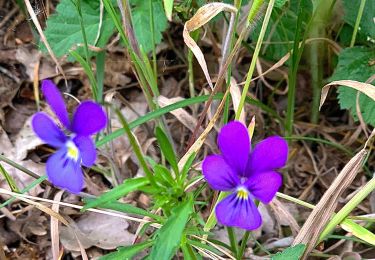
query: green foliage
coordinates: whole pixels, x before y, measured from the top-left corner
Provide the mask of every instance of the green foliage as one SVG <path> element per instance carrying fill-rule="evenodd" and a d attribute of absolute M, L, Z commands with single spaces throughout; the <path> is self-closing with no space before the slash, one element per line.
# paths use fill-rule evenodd
<path fill-rule="evenodd" d="M 101 260 L 119 260 L 117 259 L 126 260 L 130 259 L 139 252 L 146 249 L 152 245 L 154 241 L 146 241 L 144 242 L 129 246 L 117 248 L 117 251 L 106 255 L 99 258 Z"/>
<path fill-rule="evenodd" d="M 164 7 L 166 15 L 168 18 L 169 19 L 173 18 L 172 17 L 173 6 L 174 0 L 163 0 L 164 4 Z"/>
<path fill-rule="evenodd" d="M 275 0 L 275 2 L 274 6 L 278 8 L 280 8 L 284 6 L 286 4 L 287 0 Z"/>
<path fill-rule="evenodd" d="M 109 209 L 130 214 L 134 214 L 142 216 L 146 216 L 159 221 L 163 219 L 160 216 L 153 214 L 145 210 L 132 205 L 115 201 L 111 202 L 110 202 L 103 204 L 100 205 L 101 208 Z M 88 203 L 95 200 L 96 199 L 84 199 L 84 203 Z"/>
<path fill-rule="evenodd" d="M 157 127 L 155 133 L 158 143 L 163 154 L 168 162 L 171 166 L 175 173 L 178 174 L 178 168 L 177 161 L 176 157 L 175 152 L 167 136 L 164 132 L 160 127 Z"/>
<path fill-rule="evenodd" d="M 292 260 L 299 260 L 302 255 L 304 251 L 306 246 L 303 244 L 298 244 L 298 245 L 291 247 L 287 248 L 283 251 L 278 253 L 271 258 L 271 260 L 287 260 L 285 259 Z"/>
<path fill-rule="evenodd" d="M 96 207 L 109 202 L 112 202 L 126 195 L 131 192 L 139 189 L 143 186 L 145 186 L 150 183 L 149 182 L 146 178 L 142 177 L 138 178 L 130 179 L 128 179 L 118 186 L 103 194 L 94 200 L 88 202 L 82 209 L 83 212 L 89 208 Z"/>
<path fill-rule="evenodd" d="M 331 81 L 338 80 L 354 80 L 364 82 L 375 73 L 375 50 L 364 47 L 345 48 L 340 54 L 338 58 L 339 59 L 334 73 L 329 80 Z M 357 91 L 347 87 L 341 86 L 338 91 L 339 95 L 338 96 L 341 109 L 349 109 L 354 119 L 358 120 L 356 109 L 356 99 Z M 375 127 L 375 102 L 364 94 L 360 94 L 359 100 L 359 104 L 363 119 L 367 123 Z"/>
<path fill-rule="evenodd" d="M 84 44 L 84 41 L 77 9 L 71 0 L 61 0 L 56 9 L 56 13 L 50 16 L 47 21 L 47 26 L 44 32 L 47 39 L 52 49 L 57 57 L 60 57 L 68 53 L 69 50 L 76 49 L 82 52 L 82 47 L 76 47 L 80 44 Z M 112 20 L 108 15 L 104 14 L 100 32 L 100 36 L 96 45 L 94 44 L 98 34 L 100 19 L 99 1 L 81 0 L 81 6 L 82 14 L 87 40 L 89 45 L 94 45 L 100 47 L 104 47 L 112 33 L 113 33 L 114 27 Z M 41 45 L 41 50 L 45 52 L 47 51 L 44 45 Z"/>
<path fill-rule="evenodd" d="M 375 6 L 375 1 L 368 0 L 365 5 L 364 10 L 361 21 L 360 22 L 360 33 L 362 33 L 372 38 L 373 39 L 375 39 L 375 26 L 374 22 Z M 357 17 L 360 4 L 361 1 L 345 0 L 343 0 L 344 14 L 345 12 L 344 18 L 345 22 L 349 24 L 353 27 L 354 27 Z"/>
<path fill-rule="evenodd" d="M 182 202 L 176 207 L 172 210 L 172 214 L 161 228 L 157 232 L 155 242 L 150 255 L 150 259 L 155 260 L 163 259 L 167 260 L 172 258 L 177 251 L 180 245 L 181 237 L 183 236 L 183 232 L 191 214 L 192 214 L 193 210 L 193 200 L 190 195 L 186 200 Z"/>
<path fill-rule="evenodd" d="M 166 29 L 168 25 L 166 16 L 164 11 L 163 6 L 162 0 L 152 0 L 152 12 L 154 23 L 154 34 L 152 37 L 151 30 L 151 24 L 150 5 L 149 0 L 131 0 L 132 8 L 132 20 L 135 32 L 135 34 L 139 44 L 145 53 L 150 51 L 154 48 L 153 43 L 157 44 L 161 42 L 162 38 L 162 32 Z"/>
<path fill-rule="evenodd" d="M 11 189 L 12 192 L 17 192 L 17 193 L 19 192 L 19 188 L 17 186 L 15 181 L 11 175 L 6 171 L 4 167 L 0 164 L 0 170 L 1 176 L 2 174 L 5 179 L 7 183 Z"/>
<path fill-rule="evenodd" d="M 268 26 L 264 37 L 265 41 L 263 49 L 261 51 L 261 55 L 271 60 L 278 60 L 288 53 L 293 47 L 293 41 L 295 36 L 297 15 L 298 12 L 297 7 L 297 0 L 291 0 L 288 7 L 287 5 L 278 7 L 276 5 L 271 15 L 270 21 Z M 312 4 L 310 0 L 301 0 L 301 4 L 303 20 L 302 23 L 304 29 L 309 20 L 311 16 L 312 12 Z M 255 40 L 258 36 L 261 28 L 262 23 L 258 22 L 253 34 L 252 34 Z"/>

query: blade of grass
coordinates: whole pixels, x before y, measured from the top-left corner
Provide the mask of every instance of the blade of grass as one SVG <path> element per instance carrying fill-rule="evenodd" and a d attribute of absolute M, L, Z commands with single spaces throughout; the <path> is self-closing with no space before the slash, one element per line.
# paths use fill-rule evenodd
<path fill-rule="evenodd" d="M 265 33 L 268 26 L 275 1 L 276 0 L 270 0 L 269 2 L 258 39 L 249 69 L 247 75 L 244 87 L 242 93 L 239 105 L 237 110 L 236 113 L 235 120 L 239 120 L 245 101 L 253 74 L 262 44 Z M 248 17 L 248 21 L 250 21 L 256 17 L 258 9 L 250 12 Z M 258 1 L 253 3 L 253 5 L 258 4 L 259 6 L 259 10 L 264 1 Z"/>
<path fill-rule="evenodd" d="M 145 174 L 150 182 L 151 185 L 155 187 L 156 185 L 153 174 L 148 167 L 141 149 L 135 137 L 131 131 L 131 130 L 127 121 L 125 118 L 118 109 L 115 109 L 117 115 L 123 127 L 123 128 L 129 139 L 129 141 L 138 160 Z"/>
<path fill-rule="evenodd" d="M 155 119 L 174 110 L 185 107 L 191 105 L 201 103 L 209 100 L 211 95 L 202 95 L 204 96 L 199 96 L 192 98 L 186 99 L 164 107 L 155 110 L 129 123 L 130 130 L 136 127 L 153 119 Z M 252 105 L 254 105 L 260 108 L 266 112 L 281 123 L 285 122 L 277 113 L 276 111 L 270 108 L 259 101 L 246 97 L 246 102 Z M 125 133 L 124 129 L 119 129 L 104 137 L 95 143 L 98 148 L 99 147 L 115 139 Z M 223 94 L 219 93 L 212 97 L 215 100 L 219 100 L 223 98 Z"/>
<path fill-rule="evenodd" d="M 355 43 L 357 34 L 359 27 L 360 22 L 362 18 L 363 13 L 366 2 L 366 0 L 361 0 L 360 6 L 358 12 L 355 24 L 352 36 L 350 44 L 350 47 L 353 47 Z"/>
<path fill-rule="evenodd" d="M 70 53 L 80 64 L 83 68 L 85 72 L 89 79 L 92 92 L 93 92 L 93 96 L 94 100 L 98 101 L 98 90 L 96 79 L 94 74 L 89 63 L 75 50 L 71 50 Z"/>

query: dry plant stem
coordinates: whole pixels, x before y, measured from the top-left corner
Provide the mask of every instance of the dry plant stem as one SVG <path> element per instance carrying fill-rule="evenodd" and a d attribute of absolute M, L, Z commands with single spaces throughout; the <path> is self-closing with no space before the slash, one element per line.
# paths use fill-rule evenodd
<path fill-rule="evenodd" d="M 31 200 L 36 200 L 41 201 L 52 204 L 58 204 L 62 206 L 69 207 L 77 209 L 81 209 L 84 207 L 82 206 L 76 205 L 74 204 L 51 200 L 43 198 L 22 194 L 16 193 L 3 189 L 0 188 L 0 194 L 4 194 L 9 195 L 15 197 L 19 199 L 21 198 L 25 198 Z M 85 211 L 89 211 L 93 212 L 107 215 L 117 217 L 124 219 L 141 223 L 150 223 L 150 221 L 144 220 L 140 218 L 131 217 L 126 215 L 115 212 L 110 211 L 91 208 L 90 208 Z M 152 223 L 151 226 L 158 228 L 160 228 L 160 224 Z"/>
<path fill-rule="evenodd" d="M 4 245 L 2 241 L 0 239 L 0 259 L 5 259 L 3 260 L 7 259 L 4 251 Z"/>
<path fill-rule="evenodd" d="M 335 227 L 345 219 L 354 208 L 358 206 L 374 189 L 375 191 L 375 178 L 373 177 L 366 185 L 359 190 L 359 192 L 354 195 L 350 200 L 330 221 L 321 234 L 319 240 L 320 241 L 326 237 Z M 372 140 L 372 139 L 375 135 L 375 128 L 372 132 L 365 145 L 366 148 Z"/>
<path fill-rule="evenodd" d="M 44 34 L 40 24 L 36 15 L 31 5 L 29 0 L 24 0 L 26 6 L 29 14 L 40 36 L 42 41 L 45 45 L 48 51 L 48 52 L 55 63 L 58 69 L 64 78 L 66 84 L 66 77 L 65 73 L 57 59 L 48 42 Z"/>
<path fill-rule="evenodd" d="M 305 259 L 315 246 L 319 238 L 319 236 L 336 208 L 338 201 L 344 190 L 351 184 L 366 157 L 367 151 L 363 149 L 355 155 L 346 165 L 323 196 L 312 212 L 309 216 L 293 243 L 293 245 L 301 244 L 306 244 L 306 249 L 302 258 Z"/>
<path fill-rule="evenodd" d="M 74 229 L 70 226 L 69 222 L 58 213 L 49 208 L 42 204 L 35 201 L 31 199 L 47 200 L 36 197 L 29 196 L 12 192 L 8 191 L 4 189 L 0 189 L 0 194 L 5 194 L 14 196 L 28 204 L 34 206 L 40 210 L 48 215 L 57 219 L 69 228 L 73 232 L 78 243 L 80 248 L 80 251 L 84 260 L 88 259 L 86 252 L 78 238 L 78 237 Z"/>
<path fill-rule="evenodd" d="M 60 249 L 59 242 L 59 224 L 57 219 L 51 216 L 50 224 L 51 232 L 51 249 L 53 257 L 53 259 L 58 259 Z M 60 190 L 62 191 L 59 191 L 55 194 L 54 199 L 56 201 L 61 201 L 62 195 L 64 191 Z M 53 204 L 51 209 L 57 213 L 59 213 L 59 204 Z"/>

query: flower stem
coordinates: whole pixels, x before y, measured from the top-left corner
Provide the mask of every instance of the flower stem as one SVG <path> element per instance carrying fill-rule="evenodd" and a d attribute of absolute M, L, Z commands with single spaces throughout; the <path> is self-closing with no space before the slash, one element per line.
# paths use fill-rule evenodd
<path fill-rule="evenodd" d="M 270 18 L 273 8 L 275 1 L 276 0 L 270 0 L 268 4 L 268 6 L 264 19 L 260 33 L 257 42 L 255 49 L 250 66 L 248 71 L 247 76 L 244 87 L 242 93 L 238 109 L 237 108 L 235 119 L 238 120 L 240 116 L 242 110 L 244 106 L 245 99 L 247 95 L 248 91 L 255 68 L 256 62 L 257 61 L 262 44 L 263 40 Z M 252 8 L 249 14 L 248 18 L 248 22 L 253 21 L 258 13 L 258 12 L 260 8 L 263 3 L 263 1 L 254 1 L 253 5 L 259 5 L 258 8 Z"/>
<path fill-rule="evenodd" d="M 244 235 L 243 236 L 240 247 L 237 257 L 239 258 L 237 259 L 242 259 L 242 258 L 244 254 L 244 252 L 246 248 L 247 242 L 251 233 L 249 232 L 251 231 L 246 231 Z"/>
<path fill-rule="evenodd" d="M 228 235 L 230 242 L 232 250 L 232 252 L 234 256 L 238 256 L 237 251 L 238 253 L 238 246 L 236 236 L 233 228 L 231 227 L 226 227 L 227 229 Z M 238 260 L 238 257 L 237 258 Z"/>
<path fill-rule="evenodd" d="M 350 43 L 350 47 L 353 47 L 355 43 L 356 38 L 359 26 L 363 13 L 366 2 L 366 0 L 361 0 L 361 1 L 357 16 L 354 28 L 351 41 Z"/>
<path fill-rule="evenodd" d="M 115 109 L 116 113 L 119 118 L 124 130 L 128 137 L 131 145 L 138 160 L 146 176 L 152 185 L 152 186 L 156 186 L 153 173 L 150 170 L 147 165 L 140 147 L 136 139 L 130 129 L 129 125 L 127 121 L 118 109 Z"/>

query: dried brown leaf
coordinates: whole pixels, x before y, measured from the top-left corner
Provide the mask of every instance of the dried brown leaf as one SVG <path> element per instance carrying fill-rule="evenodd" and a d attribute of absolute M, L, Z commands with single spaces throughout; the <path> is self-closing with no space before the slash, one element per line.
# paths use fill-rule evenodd
<path fill-rule="evenodd" d="M 228 4 L 222 3 L 217 3 L 213 2 L 215 3 L 210 3 L 205 5 L 198 9 L 195 15 L 185 23 L 183 33 L 184 42 L 193 53 L 195 56 L 203 71 L 209 85 L 213 90 L 213 85 L 208 71 L 207 64 L 205 60 L 204 56 L 201 50 L 198 46 L 196 42 L 192 39 L 189 33 L 196 30 L 201 27 L 207 23 L 218 14 L 223 11 L 226 11 L 232 13 L 236 13 L 237 9 L 233 6 Z"/>
<path fill-rule="evenodd" d="M 311 213 L 292 244 L 296 245 L 301 243 L 306 245 L 306 248 L 303 259 L 306 259 L 307 255 L 315 246 L 319 238 L 320 234 L 328 222 L 335 210 L 341 195 L 352 182 L 356 176 L 357 173 L 360 169 L 368 151 L 364 148 L 358 152 L 345 166 L 325 193 L 319 202 Z"/>
<path fill-rule="evenodd" d="M 340 80 L 338 81 L 334 81 L 330 83 L 325 85 L 322 89 L 321 96 L 320 104 L 320 108 L 321 108 L 328 94 L 328 92 L 331 86 L 335 85 L 339 85 L 349 87 L 359 91 L 363 93 L 374 100 L 375 102 L 375 89 L 373 85 L 356 81 L 350 80 Z"/>

